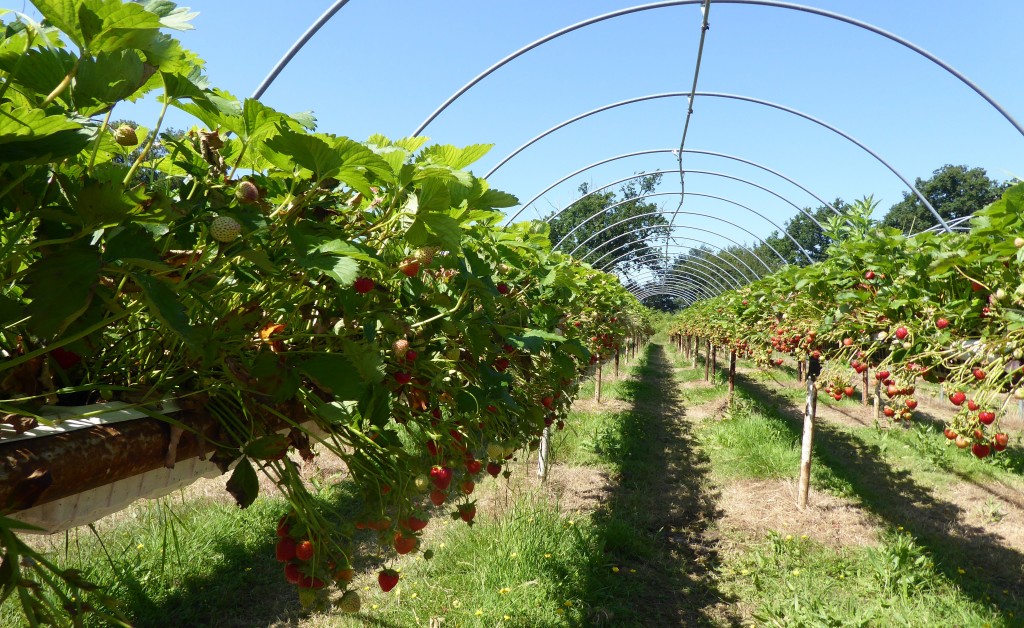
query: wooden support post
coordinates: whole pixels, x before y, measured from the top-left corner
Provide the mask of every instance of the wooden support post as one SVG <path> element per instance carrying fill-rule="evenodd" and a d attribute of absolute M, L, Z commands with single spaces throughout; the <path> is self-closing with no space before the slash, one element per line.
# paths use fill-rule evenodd
<path fill-rule="evenodd" d="M 730 362 L 729 369 L 728 388 L 729 396 L 731 403 L 735 387 L 736 363 L 736 351 L 734 347 L 730 353 Z"/>
<path fill-rule="evenodd" d="M 599 357 L 597 364 L 595 383 L 595 399 L 599 404 L 601 399 L 602 383 L 602 361 Z"/>
<path fill-rule="evenodd" d="M 809 358 L 807 367 L 806 390 L 806 400 L 803 429 L 800 471 L 798 489 L 798 508 L 802 510 L 806 508 L 808 500 L 814 431 L 814 424 L 816 416 L 817 395 L 816 378 L 820 371 L 820 366 L 816 360 Z"/>
<path fill-rule="evenodd" d="M 704 376 L 706 381 L 710 381 L 710 365 L 711 361 L 712 349 L 710 340 L 708 340 L 706 344 L 705 365 L 705 372 Z"/>
<path fill-rule="evenodd" d="M 699 347 L 699 338 L 695 337 L 693 343 L 692 364 L 692 368 L 696 369 L 698 365 Z"/>
<path fill-rule="evenodd" d="M 866 407 L 869 405 L 869 369 L 865 368 L 862 374 L 862 405 Z"/>
<path fill-rule="evenodd" d="M 717 346 L 712 346 L 711 351 L 711 356 L 710 360 L 711 364 L 711 376 L 710 381 L 714 384 L 716 374 L 717 366 Z"/>
<path fill-rule="evenodd" d="M 543 481 L 547 479 L 549 466 L 550 434 L 550 427 L 545 427 L 543 431 L 539 449 L 538 464 L 537 474 Z"/>
<path fill-rule="evenodd" d="M 881 381 L 876 378 L 876 382 L 873 397 L 873 418 L 877 421 L 881 416 Z"/>
<path fill-rule="evenodd" d="M 803 360 L 798 360 L 798 383 L 803 383 L 804 379 L 804 364 Z"/>
<path fill-rule="evenodd" d="M 618 380 L 619 376 L 620 357 L 618 348 L 617 350 L 616 348 L 614 358 L 614 375 L 616 380 Z"/>

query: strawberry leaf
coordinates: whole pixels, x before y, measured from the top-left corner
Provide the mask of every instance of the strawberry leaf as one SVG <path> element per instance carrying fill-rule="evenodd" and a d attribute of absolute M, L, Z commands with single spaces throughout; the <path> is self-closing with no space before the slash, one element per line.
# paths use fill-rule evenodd
<path fill-rule="evenodd" d="M 257 475 L 248 458 L 242 458 L 236 466 L 226 485 L 226 489 L 235 499 L 240 508 L 246 508 L 252 504 L 258 495 L 259 483 Z"/>

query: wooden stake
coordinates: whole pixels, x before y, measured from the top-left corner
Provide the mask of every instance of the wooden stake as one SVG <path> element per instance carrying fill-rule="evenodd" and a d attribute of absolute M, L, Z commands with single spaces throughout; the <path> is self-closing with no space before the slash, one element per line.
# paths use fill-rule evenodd
<path fill-rule="evenodd" d="M 614 376 L 617 381 L 619 377 L 619 372 L 620 360 L 619 351 L 620 350 L 616 349 L 614 357 Z"/>
<path fill-rule="evenodd" d="M 711 346 L 711 356 L 710 360 L 711 364 L 711 382 L 713 383 L 715 378 L 717 367 L 717 346 Z"/>
<path fill-rule="evenodd" d="M 595 399 L 599 404 L 601 399 L 602 379 L 602 361 L 599 359 L 597 363 L 596 377 L 595 384 Z"/>
<path fill-rule="evenodd" d="M 798 490 L 798 508 L 802 510 L 806 508 L 808 500 L 814 430 L 814 424 L 816 416 L 817 394 L 817 389 L 815 385 L 816 374 L 812 374 L 812 366 L 808 360 L 808 376 L 806 380 L 806 403 L 804 416 L 800 472 Z"/>
<path fill-rule="evenodd" d="M 537 472 L 542 481 L 547 479 L 549 465 L 548 465 L 550 442 L 550 427 L 545 427 L 543 431 L 539 449 L 538 464 Z"/>
<path fill-rule="evenodd" d="M 862 406 L 869 406 L 869 369 L 865 368 L 862 374 Z"/>
<path fill-rule="evenodd" d="M 733 348 L 730 353 L 729 377 L 728 380 L 728 389 L 731 402 L 735 387 L 736 363 L 736 350 Z"/>
<path fill-rule="evenodd" d="M 706 381 L 710 381 L 710 365 L 711 361 L 712 349 L 710 340 L 708 340 L 706 346 L 705 372 L 704 376 Z"/>

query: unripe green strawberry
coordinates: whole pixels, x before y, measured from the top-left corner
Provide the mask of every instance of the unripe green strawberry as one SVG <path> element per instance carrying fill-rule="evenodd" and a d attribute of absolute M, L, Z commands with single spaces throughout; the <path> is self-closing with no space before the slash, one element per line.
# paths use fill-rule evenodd
<path fill-rule="evenodd" d="M 339 609 L 347 613 L 358 613 L 361 607 L 361 600 L 359 594 L 353 590 L 349 590 L 344 593 L 338 604 Z"/>
<path fill-rule="evenodd" d="M 239 182 L 235 189 L 235 198 L 242 204 L 252 204 L 258 202 L 260 198 L 260 193 L 256 185 L 250 181 L 244 180 Z"/>
<path fill-rule="evenodd" d="M 213 238 L 221 242 L 231 242 L 241 234 L 241 225 L 233 218 L 229 216 L 219 216 L 212 221 L 210 227 L 210 233 Z"/>
<path fill-rule="evenodd" d="M 131 126 L 127 124 L 123 124 L 113 131 L 115 140 L 120 146 L 131 147 L 138 145 L 139 141 L 135 129 Z"/>
<path fill-rule="evenodd" d="M 424 247 L 419 249 L 414 253 L 413 257 L 423 265 L 425 266 L 431 264 L 437 251 L 437 247 Z"/>

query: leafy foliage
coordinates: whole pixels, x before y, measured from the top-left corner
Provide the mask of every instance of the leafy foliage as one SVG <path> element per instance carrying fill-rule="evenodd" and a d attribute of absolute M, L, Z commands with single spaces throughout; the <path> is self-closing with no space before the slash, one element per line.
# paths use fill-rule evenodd
<path fill-rule="evenodd" d="M 983 168 L 948 164 L 932 172 L 933 176 L 927 180 L 915 179 L 915 186 L 928 200 L 944 220 L 948 221 L 972 215 L 997 199 L 1009 185 L 989 178 Z M 896 228 L 907 234 L 933 227 L 939 223 L 917 196 L 909 192 L 903 192 L 903 200 L 893 205 L 882 220 L 883 225 Z"/>

